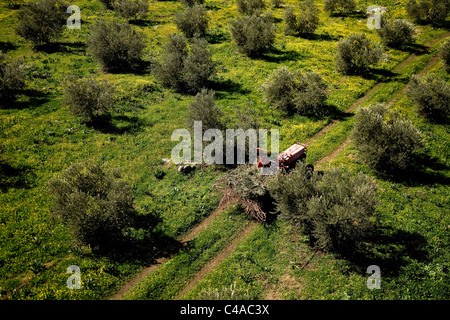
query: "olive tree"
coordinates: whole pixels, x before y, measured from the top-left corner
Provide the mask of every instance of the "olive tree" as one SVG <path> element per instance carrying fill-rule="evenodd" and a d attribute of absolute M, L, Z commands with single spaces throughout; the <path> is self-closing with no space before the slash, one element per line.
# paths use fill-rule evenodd
<path fill-rule="evenodd" d="M 345 74 L 362 74 L 367 73 L 371 65 L 373 65 L 384 59 L 384 52 L 382 47 L 376 44 L 375 44 L 363 34 L 352 34 L 347 38 L 340 41 L 337 47 L 335 58 L 336 70 Z"/>
<path fill-rule="evenodd" d="M 230 25 L 231 36 L 240 51 L 251 57 L 259 56 L 268 51 L 272 46 L 275 40 L 275 27 L 272 16 L 269 14 L 262 16 L 255 15 L 249 16 L 245 16 L 231 20 Z"/>
<path fill-rule="evenodd" d="M 29 2 L 27 6 L 22 6 L 18 14 L 18 22 L 16 28 L 17 34 L 30 41 L 35 45 L 47 45 L 60 37 L 66 26 L 67 14 L 66 15 L 67 4 L 59 0 L 40 0 Z"/>
<path fill-rule="evenodd" d="M 271 103 L 275 107 L 290 113 L 297 113 L 303 115 L 313 114 L 317 115 L 321 113 L 326 100 L 328 96 L 327 90 L 327 86 L 320 75 L 314 72 L 308 72 L 304 73 L 298 72 L 292 72 L 285 66 L 277 68 L 262 85 L 262 90 L 267 101 Z"/>
<path fill-rule="evenodd" d="M 142 33 L 135 30 L 127 23 L 121 23 L 114 21 L 107 22 L 103 20 L 99 20 L 95 25 L 88 41 L 88 49 L 92 54 L 100 63 L 105 71 L 118 71 L 130 69 L 135 64 L 141 61 L 145 46 L 144 37 Z"/>
<path fill-rule="evenodd" d="M 424 145 L 424 138 L 420 131 L 416 128 L 410 120 L 393 111 L 388 113 L 389 108 L 383 104 L 377 104 L 367 107 L 359 108 L 355 116 L 355 124 L 351 135 L 354 142 L 359 153 L 358 157 L 370 167 L 376 171 L 393 175 L 413 170 Z"/>

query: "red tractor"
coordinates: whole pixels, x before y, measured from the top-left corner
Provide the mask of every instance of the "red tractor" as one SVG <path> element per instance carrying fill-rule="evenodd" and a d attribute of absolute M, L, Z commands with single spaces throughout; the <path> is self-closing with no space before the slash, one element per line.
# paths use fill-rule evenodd
<path fill-rule="evenodd" d="M 299 160 L 303 160 L 306 156 L 306 152 L 309 145 L 299 143 L 295 143 L 287 149 L 278 155 L 278 161 L 279 169 L 283 169 L 287 171 L 294 169 L 296 165 Z M 269 167 L 271 161 L 265 157 L 260 155 L 260 151 L 264 149 L 257 148 L 259 159 L 257 163 L 257 167 Z M 307 165 L 307 168 L 312 172 L 315 168 L 311 165 Z M 271 155 L 270 151 L 266 151 L 266 154 Z"/>

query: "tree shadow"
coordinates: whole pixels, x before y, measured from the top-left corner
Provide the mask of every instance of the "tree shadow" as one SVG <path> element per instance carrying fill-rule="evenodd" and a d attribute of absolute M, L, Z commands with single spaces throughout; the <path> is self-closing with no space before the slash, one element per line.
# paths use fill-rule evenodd
<path fill-rule="evenodd" d="M 223 80 L 219 79 L 215 79 L 210 82 L 210 86 L 209 87 L 217 93 L 215 95 L 217 99 L 222 99 L 226 97 L 229 93 L 237 93 L 242 95 L 246 95 L 250 93 L 250 90 L 246 89 L 243 89 L 242 84 L 241 84 L 230 79 Z"/>
<path fill-rule="evenodd" d="M 297 51 L 291 50 L 287 50 L 283 51 L 276 48 L 272 48 L 267 52 L 259 56 L 253 58 L 263 60 L 267 62 L 282 63 L 280 62 L 291 61 L 295 61 L 306 57 Z"/>
<path fill-rule="evenodd" d="M 411 44 L 407 44 L 399 48 L 395 48 L 397 49 L 408 52 L 412 54 L 413 53 L 417 55 L 422 55 L 428 53 L 429 53 L 429 48 L 421 44 L 413 43 L 409 43 Z"/>
<path fill-rule="evenodd" d="M 314 113 L 306 114 L 305 115 L 312 119 L 316 121 L 321 120 L 325 118 L 329 118 L 332 120 L 337 120 L 342 121 L 347 119 L 348 118 L 352 117 L 352 114 L 344 112 L 338 109 L 335 105 L 329 104 L 324 104 L 320 110 Z"/>
<path fill-rule="evenodd" d="M 230 34 L 221 30 L 211 30 L 206 34 L 205 39 L 209 44 L 216 44 L 228 41 L 231 39 Z"/>
<path fill-rule="evenodd" d="M 317 33 L 309 33 L 311 34 L 306 34 L 301 36 L 301 38 L 314 41 L 338 41 L 340 38 L 333 35 L 331 35 L 327 33 L 315 34 Z"/>
<path fill-rule="evenodd" d="M 450 179 L 439 171 L 446 171 L 449 169 L 447 165 L 436 158 L 422 154 L 415 159 L 414 163 L 411 163 L 411 169 L 400 172 L 390 173 L 379 173 L 379 176 L 384 179 L 396 183 L 401 183 L 408 186 L 413 187 L 417 186 L 439 184 L 446 185 L 450 184 Z"/>
<path fill-rule="evenodd" d="M 11 98 L 12 99 L 4 99 L 0 100 L 0 109 L 17 109 L 19 110 L 29 108 L 34 108 L 47 102 L 50 100 L 49 97 L 50 94 L 46 92 L 33 89 L 24 89 L 18 91 L 15 99 Z"/>
<path fill-rule="evenodd" d="M 137 20 L 132 19 L 134 20 L 129 20 L 128 23 L 132 25 L 143 27 L 152 27 L 160 24 L 162 24 L 158 21 L 143 19 L 135 19 Z"/>
<path fill-rule="evenodd" d="M 142 60 L 136 62 L 129 66 L 120 68 L 105 70 L 103 71 L 113 74 L 121 74 L 125 75 L 128 74 L 141 75 L 145 75 L 151 73 L 151 67 L 152 63 L 150 61 Z"/>
<path fill-rule="evenodd" d="M 35 174 L 30 167 L 23 165 L 17 165 L 9 163 L 7 159 L 0 159 L 0 191 L 5 192 L 11 188 L 23 188 L 28 189 L 34 187 L 33 182 L 35 178 Z"/>
<path fill-rule="evenodd" d="M 177 252 L 183 248 L 183 244 L 175 239 L 166 235 L 163 231 L 159 230 L 158 226 L 163 220 L 157 215 L 150 214 L 148 215 L 142 215 L 136 214 L 134 218 L 132 229 L 129 228 L 122 231 L 122 237 L 117 237 L 103 247 L 97 247 L 92 251 L 96 254 L 107 257 L 119 263 L 130 262 L 145 264 L 149 265 L 155 263 L 158 258 L 167 257 Z"/>
<path fill-rule="evenodd" d="M 35 45 L 34 48 L 36 51 L 40 51 L 44 52 L 48 54 L 59 53 L 66 53 L 85 52 L 86 50 L 86 43 L 81 42 L 81 41 L 70 43 L 72 42 L 57 42 L 45 44 Z"/>
<path fill-rule="evenodd" d="M 87 123 L 87 126 L 104 133 L 121 135 L 127 133 L 133 134 L 141 131 L 145 124 L 142 119 L 136 116 L 120 115 L 113 115 L 115 116 L 107 115 L 103 115 L 98 117 L 94 120 Z"/>
<path fill-rule="evenodd" d="M 9 41 L 0 41 L 0 51 L 4 53 L 8 53 L 6 52 L 11 51 L 16 49 L 20 46 L 18 46 L 14 44 Z"/>
<path fill-rule="evenodd" d="M 358 244 L 343 248 L 338 253 L 338 255 L 350 262 L 355 271 L 365 270 L 369 265 L 378 265 L 382 271 L 383 275 L 395 277 L 399 274 L 400 269 L 410 263 L 411 258 L 420 262 L 426 262 L 430 260 L 427 248 L 428 244 L 426 238 L 419 234 L 389 227 L 378 227 L 368 237 Z"/>
<path fill-rule="evenodd" d="M 345 17 L 354 18 L 364 19 L 368 17 L 367 16 L 366 13 L 362 10 L 358 10 L 360 11 L 346 12 L 333 12 L 328 15 L 331 17 L 344 19 Z"/>
<path fill-rule="evenodd" d="M 389 80 L 397 75 L 397 74 L 390 70 L 371 68 L 366 72 L 360 75 L 368 80 L 384 81 L 385 82 L 389 81 Z"/>

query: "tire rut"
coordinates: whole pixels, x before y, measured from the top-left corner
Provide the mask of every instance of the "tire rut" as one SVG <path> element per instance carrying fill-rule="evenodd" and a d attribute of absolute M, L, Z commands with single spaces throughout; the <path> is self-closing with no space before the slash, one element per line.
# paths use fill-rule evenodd
<path fill-rule="evenodd" d="M 173 257 L 174 253 L 157 259 L 156 259 L 155 263 L 145 268 L 129 281 L 119 289 L 120 290 L 109 299 L 111 300 L 118 300 L 126 294 L 129 290 L 135 286 L 147 276 Z M 208 227 L 214 219 L 218 217 L 229 205 L 236 202 L 235 198 L 228 201 L 224 201 L 225 198 L 223 198 L 214 212 L 192 228 L 191 231 L 178 240 L 184 246 L 190 241 L 197 236 L 200 232 Z"/>

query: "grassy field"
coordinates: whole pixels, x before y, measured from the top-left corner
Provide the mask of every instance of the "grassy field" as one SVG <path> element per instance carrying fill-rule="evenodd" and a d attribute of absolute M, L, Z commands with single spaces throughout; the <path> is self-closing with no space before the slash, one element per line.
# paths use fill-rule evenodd
<path fill-rule="evenodd" d="M 175 165 L 165 166 L 161 159 L 168 158 L 175 143 L 169 138 L 175 129 L 184 128 L 188 106 L 194 97 L 177 93 L 162 86 L 148 70 L 134 73 L 105 73 L 86 49 L 86 40 L 98 19 L 124 21 L 117 13 L 105 9 L 98 0 L 80 0 L 74 3 L 81 8 L 82 26 L 80 30 L 65 30 L 57 46 L 51 50 L 35 50 L 30 43 L 15 34 L 17 10 L 0 0 L 0 49 L 12 58 L 22 58 L 27 68 L 27 86 L 17 101 L 0 109 L 0 204 L 0 299 L 108 299 L 126 282 L 151 263 L 136 254 L 121 260 L 96 254 L 86 247 L 74 247 L 66 227 L 50 217 L 51 199 L 46 183 L 56 174 L 78 161 L 95 158 L 111 168 L 119 167 L 134 192 L 138 209 L 159 214 L 161 221 L 159 229 L 169 237 L 178 239 L 215 210 L 222 195 L 212 187 L 224 170 L 214 167 L 204 167 L 189 175 L 178 174 Z M 381 189 L 377 216 L 380 226 L 380 238 L 368 244 L 364 257 L 341 257 L 314 251 L 296 229 L 279 220 L 272 225 L 261 225 L 221 264 L 184 297 L 195 299 L 205 288 L 218 288 L 236 283 L 255 299 L 449 299 L 449 195 L 448 182 L 449 130 L 447 126 L 432 124 L 417 115 L 411 102 L 402 93 L 391 107 L 401 109 L 427 136 L 427 151 L 432 160 L 424 173 L 410 181 L 392 181 L 375 175 L 359 161 L 353 146 L 348 145 L 333 163 L 372 175 Z M 375 30 L 367 30 L 364 9 L 372 3 L 356 1 L 363 12 L 344 17 L 331 16 L 321 11 L 319 28 L 310 39 L 283 35 L 283 8 L 272 9 L 278 30 L 274 50 L 258 59 L 252 59 L 238 53 L 229 33 L 228 21 L 239 14 L 234 1 L 206 0 L 210 25 L 207 37 L 214 60 L 218 65 L 218 73 L 212 82 L 218 104 L 231 124 L 236 121 L 236 108 L 245 109 L 250 102 L 256 110 L 263 128 L 280 129 L 280 150 L 296 142 L 307 141 L 378 83 L 385 81 L 362 105 L 378 102 L 388 102 L 405 86 L 411 75 L 424 68 L 433 57 L 442 40 L 396 73 L 394 69 L 411 54 L 430 41 L 445 34 L 448 30 L 427 25 L 417 26 L 416 45 L 404 50 L 387 49 L 388 59 L 374 67 L 368 76 L 345 76 L 334 71 L 334 53 L 339 40 L 355 32 L 364 32 L 376 43 L 380 40 Z M 173 299 L 200 269 L 249 223 L 248 219 L 237 214 L 241 209 L 237 207 L 225 211 L 192 242 L 125 296 L 130 299 Z M 290 117 L 270 107 L 259 88 L 275 68 L 282 66 L 320 73 L 331 89 L 326 104 L 330 111 L 322 118 Z M 84 124 L 62 104 L 65 81 L 69 75 L 106 79 L 115 85 L 118 102 L 124 112 L 114 114 L 110 127 L 95 129 Z M 173 14 L 184 7 L 179 2 L 150 0 L 149 19 L 132 27 L 146 34 L 145 61 L 151 64 L 159 59 L 168 35 L 178 31 L 172 21 Z M 310 146 L 307 162 L 315 163 L 338 147 L 347 138 L 354 120 L 348 115 Z M 382 290 L 367 290 L 365 269 L 373 263 L 382 268 Z M 83 288 L 79 291 L 66 289 L 68 265 L 78 265 L 82 273 Z M 376 3 L 389 7 L 393 16 L 406 18 L 405 1 L 384 0 Z M 450 80 L 440 60 L 430 71 Z M 156 177 L 161 170 L 166 174 L 161 180 Z M 296 1 L 286 0 L 286 5 L 294 5 Z M 324 1 L 317 1 L 321 10 Z"/>

